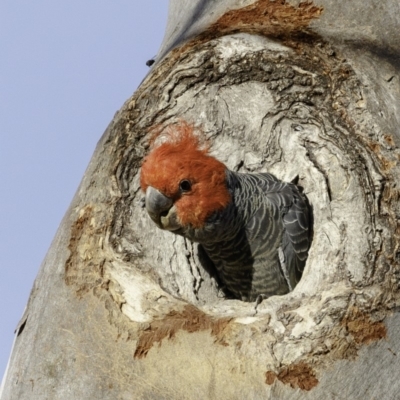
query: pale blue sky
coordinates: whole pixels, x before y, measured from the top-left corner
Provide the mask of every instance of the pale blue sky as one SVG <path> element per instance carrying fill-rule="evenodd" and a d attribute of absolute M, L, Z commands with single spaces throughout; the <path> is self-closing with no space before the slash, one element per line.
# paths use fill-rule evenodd
<path fill-rule="evenodd" d="M 13 339 L 13 333 L 27 301 L 33 282 L 58 226 L 76 190 L 97 143 L 115 113 L 135 90 L 148 71 L 145 62 L 156 54 L 163 38 L 167 17 L 168 0 L 100 0 L 93 2 L 73 0 L 38 0 L 34 1 L 0 0 L 0 231 L 0 381 L 5 369 Z"/>

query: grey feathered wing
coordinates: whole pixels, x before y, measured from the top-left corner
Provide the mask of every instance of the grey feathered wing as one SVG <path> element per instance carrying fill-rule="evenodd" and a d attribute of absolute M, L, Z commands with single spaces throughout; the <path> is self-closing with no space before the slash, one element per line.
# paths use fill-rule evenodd
<path fill-rule="evenodd" d="M 309 246 L 310 248 L 312 224 L 311 210 L 307 199 L 298 186 L 292 183 L 283 182 L 278 180 L 270 174 L 259 174 L 264 178 L 262 179 L 266 197 L 273 205 L 279 211 L 281 223 L 283 223 L 283 231 L 281 248 L 283 253 L 283 263 L 282 267 L 286 269 L 291 288 L 294 288 L 300 279 L 306 262 Z"/>

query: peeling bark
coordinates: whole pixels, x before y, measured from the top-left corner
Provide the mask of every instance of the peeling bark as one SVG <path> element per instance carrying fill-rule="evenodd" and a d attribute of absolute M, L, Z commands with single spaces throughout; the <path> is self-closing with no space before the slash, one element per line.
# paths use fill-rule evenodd
<path fill-rule="evenodd" d="M 399 87 L 397 75 L 389 73 L 400 65 L 363 54 L 332 40 L 315 19 L 331 8 L 330 2 L 304 3 L 260 0 L 256 2 L 226 2 L 223 14 L 219 4 L 205 29 L 192 36 L 185 31 L 163 45 L 162 51 L 173 48 L 162 60 L 159 56 L 140 89 L 122 106 L 99 143 L 86 175 L 37 279 L 28 308 L 30 315 L 17 340 L 1 399 L 48 398 L 222 398 L 289 398 L 293 399 L 368 398 L 398 394 L 399 384 L 391 372 L 399 368 L 399 340 L 400 196 L 398 177 L 400 172 Z M 139 179 L 140 163 L 147 152 L 152 132 L 182 120 L 195 124 L 210 143 L 212 154 L 236 172 L 269 171 L 286 182 L 297 176 L 314 209 L 314 238 L 302 279 L 294 291 L 284 296 L 273 296 L 258 305 L 223 299 L 208 260 L 195 244 L 155 227 L 142 207 Z M 385 80 L 378 80 L 376 73 L 380 67 Z M 365 376 L 380 378 L 376 384 Z"/>

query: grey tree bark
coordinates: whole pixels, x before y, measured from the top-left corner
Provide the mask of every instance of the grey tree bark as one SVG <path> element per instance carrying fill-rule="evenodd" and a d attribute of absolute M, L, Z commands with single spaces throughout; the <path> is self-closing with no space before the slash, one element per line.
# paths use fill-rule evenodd
<path fill-rule="evenodd" d="M 316 0 L 312 3 L 285 0 L 171 0 L 167 32 L 156 62 L 136 93 L 121 108 L 100 140 L 79 189 L 61 225 L 33 287 L 25 315 L 20 324 L 0 396 L 1 400 L 16 399 L 290 399 L 396 399 L 400 390 L 399 290 L 400 280 L 400 146 L 400 6 L 397 0 Z M 287 181 L 298 175 L 312 204 L 314 216 L 314 238 L 304 274 L 298 286 L 288 295 L 270 297 L 255 309 L 254 304 L 221 298 L 214 278 L 194 244 L 156 228 L 142 208 L 138 174 L 154 127 L 161 128 L 182 119 L 192 123 L 208 137 L 214 155 L 232 169 L 243 171 L 268 171 Z"/>

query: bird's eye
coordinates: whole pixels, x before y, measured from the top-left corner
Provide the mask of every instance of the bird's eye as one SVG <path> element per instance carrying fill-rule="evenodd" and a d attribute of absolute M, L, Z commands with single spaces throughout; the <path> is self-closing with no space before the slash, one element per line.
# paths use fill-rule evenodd
<path fill-rule="evenodd" d="M 179 184 L 179 188 L 181 192 L 187 192 L 191 190 L 191 182 L 189 180 L 183 179 Z"/>

